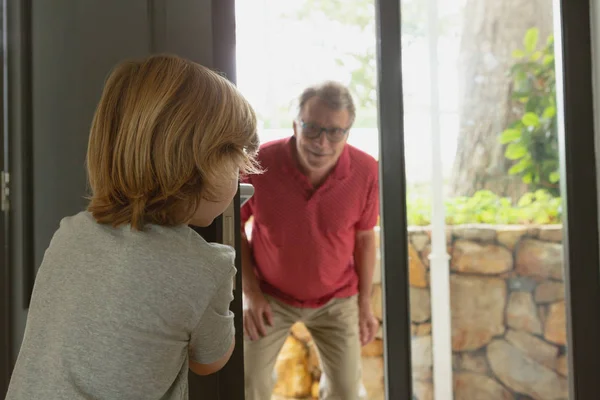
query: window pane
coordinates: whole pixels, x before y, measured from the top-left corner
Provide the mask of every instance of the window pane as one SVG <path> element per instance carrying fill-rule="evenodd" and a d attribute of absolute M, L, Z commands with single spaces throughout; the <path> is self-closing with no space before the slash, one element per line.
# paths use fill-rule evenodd
<path fill-rule="evenodd" d="M 238 86 L 256 109 L 260 122 L 259 134 L 262 144 L 293 135 L 292 124 L 298 113 L 298 98 L 305 88 L 329 80 L 337 81 L 349 87 L 356 105 L 356 118 L 347 138 L 349 144 L 378 159 L 379 137 L 377 116 L 375 15 L 374 0 L 350 0 L 340 1 L 318 0 L 246 0 L 237 2 L 237 68 Z M 317 347 L 305 324 L 297 323 L 292 328 L 277 359 L 274 370 L 275 374 L 274 396 L 278 399 L 317 398 L 322 372 Z M 364 399 L 384 399 L 382 330 L 380 328 L 374 341 L 361 349 L 362 381 L 358 383 Z M 373 279 L 372 310 L 377 320 L 382 321 L 381 269 L 378 256 Z M 379 231 L 376 227 L 377 247 L 379 250 Z"/>
<path fill-rule="evenodd" d="M 568 382 L 565 297 L 562 256 L 562 209 L 558 152 L 552 2 L 547 0 L 513 0 L 509 2 L 486 2 L 474 0 L 402 0 L 403 71 L 408 204 L 414 392 L 418 399 L 448 399 L 451 391 L 456 399 L 568 399 Z"/>

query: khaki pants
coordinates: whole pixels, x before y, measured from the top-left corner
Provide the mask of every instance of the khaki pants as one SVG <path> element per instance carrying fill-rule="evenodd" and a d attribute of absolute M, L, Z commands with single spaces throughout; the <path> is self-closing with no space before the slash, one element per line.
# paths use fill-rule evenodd
<path fill-rule="evenodd" d="M 245 371 L 245 400 L 269 400 L 274 386 L 273 371 L 276 360 L 292 325 L 299 321 L 303 322 L 310 332 L 318 350 L 325 381 L 321 387 L 320 400 L 359 400 L 361 369 L 358 310 L 357 298 L 354 296 L 346 299 L 334 299 L 322 307 L 315 309 L 293 307 L 267 296 L 273 315 L 273 327 L 267 326 L 267 335 L 253 342 L 246 339 L 244 343 Z"/>

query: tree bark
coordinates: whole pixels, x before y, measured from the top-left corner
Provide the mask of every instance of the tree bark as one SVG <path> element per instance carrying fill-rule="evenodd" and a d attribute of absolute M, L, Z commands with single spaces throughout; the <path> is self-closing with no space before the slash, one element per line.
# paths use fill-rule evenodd
<path fill-rule="evenodd" d="M 513 50 L 523 48 L 523 37 L 529 28 L 536 27 L 540 30 L 539 41 L 540 45 L 544 44 L 548 35 L 553 32 L 552 17 L 552 0 L 466 0 L 463 24 L 459 62 L 459 102 L 460 122 L 457 149 L 451 182 L 451 191 L 454 196 L 469 196 L 478 190 L 487 189 L 499 195 L 516 199 L 527 191 L 527 186 L 523 184 L 520 177 L 507 175 L 512 163 L 504 157 L 505 146 L 499 144 L 497 137 L 515 117 L 511 99 L 511 79 L 506 75 L 515 61 L 512 57 Z"/>

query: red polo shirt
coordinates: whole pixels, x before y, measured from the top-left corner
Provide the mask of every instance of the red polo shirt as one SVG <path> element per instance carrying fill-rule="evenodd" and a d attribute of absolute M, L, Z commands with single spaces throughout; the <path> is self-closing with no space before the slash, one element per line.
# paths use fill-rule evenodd
<path fill-rule="evenodd" d="M 335 167 L 322 185 L 316 191 L 298 168 L 292 154 L 295 138 L 274 141 L 261 146 L 259 161 L 265 170 L 264 174 L 249 176 L 244 180 L 255 186 L 255 194 L 241 209 L 242 227 L 253 216 L 251 243 L 257 274 L 263 292 L 296 307 L 320 307 L 333 298 L 350 297 L 358 292 L 358 279 L 353 258 L 356 231 L 370 230 L 376 225 L 379 212 L 378 171 L 377 161 L 369 155 L 349 145 L 346 146 Z"/>

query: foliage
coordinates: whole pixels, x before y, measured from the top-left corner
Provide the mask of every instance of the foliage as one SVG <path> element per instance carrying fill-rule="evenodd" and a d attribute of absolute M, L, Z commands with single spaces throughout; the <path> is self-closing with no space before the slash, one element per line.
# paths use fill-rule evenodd
<path fill-rule="evenodd" d="M 517 107 L 518 118 L 513 122 L 500 134 L 498 139 L 501 144 L 507 144 L 504 157 L 515 161 L 508 174 L 521 176 L 524 183 L 529 185 L 530 190 L 545 189 L 554 195 L 559 195 L 559 165 L 556 108 L 556 87 L 554 63 L 554 44 L 553 35 L 549 36 L 544 46 L 538 50 L 538 40 L 539 32 L 537 28 L 531 28 L 526 33 L 523 42 L 524 48 L 515 50 L 512 55 L 517 61 L 512 67 L 509 74 L 512 79 L 512 96 Z"/>
<path fill-rule="evenodd" d="M 515 204 L 508 198 L 500 197 L 489 191 L 484 190 L 476 192 L 472 197 L 459 197 L 447 199 L 445 203 L 446 225 L 454 225 L 475 223 L 494 224 L 552 224 L 561 222 L 561 198 L 553 196 L 547 191 L 543 190 L 527 193 Z M 409 196 L 407 205 L 408 217 L 408 224 L 414 226 L 424 226 L 431 224 L 431 204 L 429 199 L 423 196 Z"/>
<path fill-rule="evenodd" d="M 310 20 L 318 16 L 324 16 L 330 21 L 357 29 L 363 34 L 373 36 L 372 46 L 358 49 L 348 54 L 335 54 L 335 61 L 340 65 L 357 65 L 351 71 L 351 78 L 350 89 L 356 97 L 358 108 L 367 109 L 376 107 L 376 84 L 375 23 L 374 0 L 305 0 L 297 14 L 287 17 L 296 20 Z"/>

